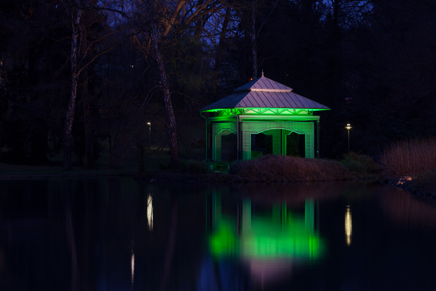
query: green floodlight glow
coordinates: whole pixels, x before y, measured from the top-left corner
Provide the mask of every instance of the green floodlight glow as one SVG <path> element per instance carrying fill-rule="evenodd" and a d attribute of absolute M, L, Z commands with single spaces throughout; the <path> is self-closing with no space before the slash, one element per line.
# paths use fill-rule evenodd
<path fill-rule="evenodd" d="M 304 258 L 311 259 L 316 259 L 323 255 L 325 251 L 325 243 L 312 231 L 306 227 L 304 221 L 298 220 L 288 221 L 286 225 L 277 224 L 266 218 L 257 218 L 252 221 L 251 230 L 246 233 L 242 232 L 242 236 L 238 237 L 236 231 L 236 221 L 231 219 L 221 220 L 216 231 L 210 236 L 210 245 L 212 254 L 217 257 L 228 256 L 235 256 L 240 255 L 245 258 L 261 259 L 282 258 L 293 258 L 300 259 Z"/>
<path fill-rule="evenodd" d="M 219 116 L 242 115 L 242 114 L 249 115 L 311 115 L 315 111 L 323 111 L 330 110 L 330 108 L 271 108 L 235 108 L 229 109 L 231 108 L 214 108 L 216 109 L 205 110 L 201 112 L 217 112 Z"/>

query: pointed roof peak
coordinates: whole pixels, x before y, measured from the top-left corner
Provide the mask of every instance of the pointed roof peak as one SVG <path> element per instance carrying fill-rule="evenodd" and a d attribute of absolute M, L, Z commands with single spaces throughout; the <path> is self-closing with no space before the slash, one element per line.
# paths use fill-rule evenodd
<path fill-rule="evenodd" d="M 252 91 L 271 92 L 291 92 L 293 89 L 282 84 L 272 80 L 264 76 L 264 73 L 262 69 L 262 76 L 246 84 L 235 89 L 234 92 Z"/>
<path fill-rule="evenodd" d="M 234 93 L 203 108 L 199 111 L 217 111 L 225 109 L 240 108 L 289 108 L 308 109 L 313 111 L 330 110 L 328 107 L 312 100 L 292 92 L 293 89 L 263 76 L 262 76 L 234 90 Z"/>

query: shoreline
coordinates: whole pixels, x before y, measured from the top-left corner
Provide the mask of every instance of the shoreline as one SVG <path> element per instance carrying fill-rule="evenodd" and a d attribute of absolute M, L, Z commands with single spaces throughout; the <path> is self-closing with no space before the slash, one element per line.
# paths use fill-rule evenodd
<path fill-rule="evenodd" d="M 285 183 L 318 182 L 362 181 L 363 180 L 378 180 L 380 177 L 358 177 L 346 179 L 325 180 L 308 178 L 309 179 L 301 179 L 278 177 L 271 177 L 263 179 L 252 179 L 232 174 L 215 172 L 217 173 L 199 174 L 189 174 L 165 172 L 160 173 L 140 173 L 135 176 L 136 179 L 142 180 L 146 180 L 150 182 L 167 181 L 181 181 L 194 182 L 217 183 L 273 183 Z"/>
<path fill-rule="evenodd" d="M 17 180 L 22 179 L 34 179 L 57 178 L 85 178 L 90 177 L 88 178 L 99 177 L 134 177 L 135 175 L 136 174 L 128 173 L 112 173 L 114 174 L 109 173 L 95 174 L 96 173 L 89 174 L 83 173 L 85 174 L 74 173 L 76 174 L 20 174 L 4 175 L 0 174 L 0 180 L 17 179 Z"/>
<path fill-rule="evenodd" d="M 89 170 L 77 169 L 70 171 L 66 171 L 34 167 L 32 170 L 25 170 L 20 173 L 16 170 L 11 172 L 4 171 L 0 171 L 0 180 L 48 179 L 53 178 L 85 178 L 108 177 L 129 177 L 150 182 L 160 182 L 169 181 L 193 183 L 242 183 L 257 184 L 255 183 L 282 184 L 316 182 L 364 181 L 376 181 L 381 184 L 387 185 L 403 189 L 415 197 L 422 199 L 436 199 L 436 170 L 420 173 L 397 177 L 386 177 L 378 175 L 360 175 L 355 174 L 352 178 L 343 179 L 325 180 L 308 177 L 305 179 L 299 179 L 295 177 L 272 177 L 256 179 L 252 179 L 232 174 L 215 172 L 216 173 L 193 174 L 165 171 L 155 171 L 140 173 L 132 169 L 103 169 Z"/>
<path fill-rule="evenodd" d="M 393 177 L 385 178 L 379 182 L 393 186 L 404 190 L 416 197 L 422 199 L 436 199 L 436 170 L 432 170 L 427 172 L 413 174 L 397 177 Z"/>

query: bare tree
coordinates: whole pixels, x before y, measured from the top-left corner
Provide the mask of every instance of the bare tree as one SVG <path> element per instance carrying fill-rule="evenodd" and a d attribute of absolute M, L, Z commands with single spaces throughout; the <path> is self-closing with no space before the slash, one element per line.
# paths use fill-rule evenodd
<path fill-rule="evenodd" d="M 198 37 L 204 30 L 208 19 L 207 15 L 220 11 L 224 6 L 217 0 L 196 1 L 192 0 L 166 1 L 148 0 L 137 3 L 137 10 L 139 14 L 140 21 L 135 23 L 137 30 L 140 31 L 145 40 L 141 42 L 136 38 L 145 57 L 151 52 L 157 64 L 157 68 L 159 73 L 160 86 L 162 90 L 167 118 L 167 125 L 169 137 L 170 149 L 171 165 L 173 169 L 179 168 L 179 153 L 177 133 L 177 125 L 171 98 L 169 78 L 165 65 L 166 61 L 162 48 L 166 43 L 181 41 L 181 35 L 189 33 L 194 29 L 194 36 Z M 197 27 L 195 24 L 201 24 Z"/>
<path fill-rule="evenodd" d="M 274 1 L 273 5 L 267 5 L 266 1 L 262 0 L 244 0 L 231 5 L 237 11 L 241 22 L 246 31 L 250 38 L 251 64 L 251 75 L 252 79 L 256 79 L 258 76 L 259 67 L 258 54 L 258 39 L 261 31 L 266 22 L 268 21 L 271 15 L 277 6 L 278 0 Z M 258 21 L 258 15 L 266 13 L 264 18 Z"/>
<path fill-rule="evenodd" d="M 86 33 L 85 16 L 86 12 L 93 11 L 98 7 L 98 0 L 61 0 L 64 6 L 68 16 L 71 27 L 71 50 L 70 54 L 71 72 L 71 93 L 67 109 L 65 121 L 64 156 L 63 170 L 72 170 L 72 150 L 73 140 L 72 129 L 75 117 L 76 102 L 78 93 L 78 89 L 79 77 L 90 64 L 100 56 L 108 52 L 112 47 L 106 49 L 90 57 L 92 49 L 105 38 L 114 32 L 110 32 L 100 37 L 88 44 L 86 42 Z M 90 140 L 88 134 L 90 129 L 86 129 L 87 139 L 88 144 L 87 149 L 87 162 L 93 163 L 93 157 L 90 150 L 88 150 Z M 86 110 L 86 101 L 84 106 Z M 90 122 L 88 118 L 86 122 Z M 85 111 L 85 116 L 88 114 Z"/>

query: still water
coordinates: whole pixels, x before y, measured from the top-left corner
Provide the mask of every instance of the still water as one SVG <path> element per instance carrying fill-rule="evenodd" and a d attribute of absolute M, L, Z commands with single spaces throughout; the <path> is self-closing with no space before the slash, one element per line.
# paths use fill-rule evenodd
<path fill-rule="evenodd" d="M 16 180 L 8 181 L 0 180 L 0 290 L 242 290 L 434 290 L 436 265 L 436 206 L 413 198 L 405 192 L 396 188 L 369 183 L 332 183 L 284 185 L 280 184 L 268 185 L 255 184 L 225 185 L 189 183 L 148 183 L 127 178 Z"/>

